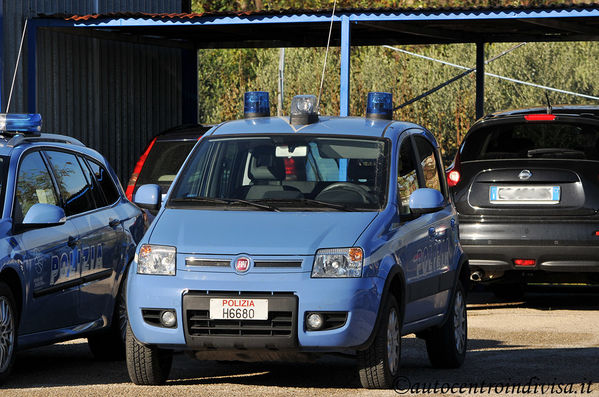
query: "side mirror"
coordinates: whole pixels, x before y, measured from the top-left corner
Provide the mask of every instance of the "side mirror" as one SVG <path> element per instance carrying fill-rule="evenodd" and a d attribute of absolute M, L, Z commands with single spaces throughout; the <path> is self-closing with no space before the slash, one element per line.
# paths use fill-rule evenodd
<path fill-rule="evenodd" d="M 439 211 L 446 206 L 445 198 L 443 196 L 437 189 L 421 188 L 416 190 L 410 195 L 409 202 L 409 206 L 413 214 L 425 214 Z"/>
<path fill-rule="evenodd" d="M 66 221 L 65 213 L 63 208 L 51 204 L 41 203 L 36 203 L 29 209 L 24 218 L 22 223 L 15 225 L 17 231 L 21 231 L 38 228 L 57 226 L 64 224 Z"/>
<path fill-rule="evenodd" d="M 160 186 L 153 184 L 147 184 L 141 186 L 137 191 L 134 196 L 134 203 L 140 207 L 148 210 L 155 211 L 159 209 L 161 204 L 162 199 L 162 195 Z"/>

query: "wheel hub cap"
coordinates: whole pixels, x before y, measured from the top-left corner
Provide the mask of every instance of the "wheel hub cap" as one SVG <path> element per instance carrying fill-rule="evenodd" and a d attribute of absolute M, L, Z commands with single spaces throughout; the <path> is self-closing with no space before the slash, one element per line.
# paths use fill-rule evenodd
<path fill-rule="evenodd" d="M 10 304 L 5 297 L 0 297 L 0 372 L 4 372 L 10 363 L 13 352 L 14 346 L 15 332 L 14 319 Z"/>
<path fill-rule="evenodd" d="M 387 332 L 387 350 L 388 366 L 390 371 L 392 375 L 396 374 L 399 365 L 400 347 L 400 337 L 399 322 L 398 317 L 396 312 L 393 308 L 389 315 L 388 325 Z"/>

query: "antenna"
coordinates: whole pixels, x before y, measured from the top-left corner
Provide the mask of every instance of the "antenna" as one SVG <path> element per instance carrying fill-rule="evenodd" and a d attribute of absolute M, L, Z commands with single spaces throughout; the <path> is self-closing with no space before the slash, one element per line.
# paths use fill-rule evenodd
<path fill-rule="evenodd" d="M 551 114 L 552 112 L 552 108 L 548 92 L 546 91 L 545 90 L 546 104 L 546 110 L 547 114 Z"/>
<path fill-rule="evenodd" d="M 17 58 L 15 65 L 15 68 L 12 81 L 6 108 L 4 113 L 9 113 L 10 106 L 14 87 L 15 82 L 22 52 L 22 49 L 25 36 L 28 22 L 27 18 L 24 25 Z"/>
<path fill-rule="evenodd" d="M 334 18 L 337 0 L 335 0 L 333 6 L 329 31 L 326 50 L 321 79 L 319 93 L 316 106 L 316 113 L 319 114 L 319 107 L 322 93 L 326 68 L 327 60 L 330 44 L 331 37 Z"/>

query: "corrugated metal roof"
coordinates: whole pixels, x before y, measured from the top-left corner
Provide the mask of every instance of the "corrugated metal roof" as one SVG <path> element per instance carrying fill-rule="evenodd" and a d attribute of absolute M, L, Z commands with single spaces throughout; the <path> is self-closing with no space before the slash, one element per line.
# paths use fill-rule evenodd
<path fill-rule="evenodd" d="M 301 9 L 292 8 L 287 9 L 252 11 L 238 11 L 195 13 L 134 13 L 130 12 L 80 15 L 55 14 L 50 16 L 72 21 L 82 21 L 104 19 L 137 19 L 160 20 L 169 19 L 190 20 L 209 17 L 243 17 L 277 15 L 328 15 L 332 14 L 332 9 Z M 393 8 L 389 7 L 367 8 L 336 8 L 336 14 L 360 14 L 417 13 L 421 14 L 436 13 L 500 13 L 526 11 L 592 9 L 599 9 L 599 2 L 587 3 L 575 3 L 571 1 L 563 4 L 558 4 L 539 6 L 492 6 L 458 7 Z"/>

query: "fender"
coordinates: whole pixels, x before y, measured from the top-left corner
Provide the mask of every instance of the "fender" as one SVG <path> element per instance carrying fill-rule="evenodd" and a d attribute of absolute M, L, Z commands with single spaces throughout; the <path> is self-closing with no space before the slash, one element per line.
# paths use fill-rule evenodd
<path fill-rule="evenodd" d="M 23 271 L 22 265 L 15 261 L 7 263 L 4 258 L 0 266 L 0 279 L 4 280 L 5 282 L 16 281 L 15 279 L 18 279 L 18 287 L 20 290 L 20 299 L 16 302 L 18 307 L 19 315 L 22 311 L 22 310 L 26 305 L 27 287 Z M 14 285 L 12 288 L 10 284 L 9 285 L 14 292 Z M 11 276 L 10 273 L 12 273 L 16 276 Z"/>
<path fill-rule="evenodd" d="M 360 350 L 365 350 L 371 345 L 379 329 L 381 321 L 383 303 L 387 299 L 390 292 L 391 283 L 395 276 L 399 276 L 401 285 L 401 293 L 402 295 L 401 302 L 399 302 L 401 314 L 400 315 L 403 321 L 405 311 L 406 293 L 406 283 L 403 268 L 398 264 L 394 262 L 387 273 L 383 290 L 377 313 L 375 324 L 371 333 L 365 342 L 357 346 L 351 348 L 359 351 Z"/>

